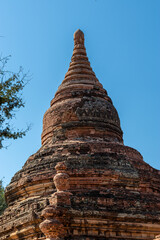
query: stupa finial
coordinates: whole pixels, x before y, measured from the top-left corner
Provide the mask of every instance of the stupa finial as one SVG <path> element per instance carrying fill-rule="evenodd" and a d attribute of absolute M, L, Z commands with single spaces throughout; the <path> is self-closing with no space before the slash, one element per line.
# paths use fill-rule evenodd
<path fill-rule="evenodd" d="M 74 45 L 79 44 L 84 44 L 84 34 L 79 28 L 74 34 Z"/>

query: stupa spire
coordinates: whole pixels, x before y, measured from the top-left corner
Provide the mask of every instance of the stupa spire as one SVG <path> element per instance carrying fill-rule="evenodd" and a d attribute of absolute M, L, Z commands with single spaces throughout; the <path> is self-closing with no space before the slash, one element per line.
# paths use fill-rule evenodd
<path fill-rule="evenodd" d="M 44 116 L 42 138 L 42 144 L 45 144 L 49 141 L 59 141 L 69 139 L 76 141 L 78 139 L 89 139 L 91 138 L 97 141 L 97 139 L 105 139 L 105 141 L 114 141 L 123 142 L 123 134 L 120 126 L 120 122 L 118 114 L 112 103 L 112 102 L 106 91 L 100 83 L 90 65 L 86 52 L 84 41 L 84 35 L 82 31 L 78 29 L 74 34 L 74 47 L 69 68 L 62 83 L 59 87 L 51 103 L 51 107 L 47 111 Z"/>
<path fill-rule="evenodd" d="M 85 85 L 87 89 L 91 89 L 96 88 L 100 90 L 98 91 L 106 95 L 106 91 L 103 87 L 101 83 L 100 83 L 90 65 L 90 63 L 87 56 L 86 49 L 84 43 L 84 34 L 79 28 L 74 34 L 74 47 L 73 52 L 68 70 L 62 83 L 59 87 L 58 90 L 55 95 L 55 98 L 52 100 L 51 105 L 56 102 L 59 98 L 60 93 L 61 95 L 60 101 L 61 99 L 62 101 L 62 93 L 66 92 L 72 88 L 72 90 L 75 89 L 84 89 Z M 110 101 L 112 100 L 107 96 Z"/>
<path fill-rule="evenodd" d="M 98 85 L 101 85 L 95 75 L 90 65 L 90 63 L 88 59 L 84 43 L 84 33 L 80 30 L 78 29 L 74 34 L 74 45 L 73 54 L 71 60 L 70 66 L 67 73 L 66 74 L 63 83 L 70 80 L 74 77 L 76 77 L 73 75 L 78 74 L 75 79 L 82 80 L 84 83 L 84 80 L 90 80 L 90 85 L 91 83 L 93 84 L 98 83 Z"/>

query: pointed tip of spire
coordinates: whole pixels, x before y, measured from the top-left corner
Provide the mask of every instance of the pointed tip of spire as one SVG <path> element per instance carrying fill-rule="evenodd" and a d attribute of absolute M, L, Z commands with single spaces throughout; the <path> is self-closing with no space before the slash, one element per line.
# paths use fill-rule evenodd
<path fill-rule="evenodd" d="M 75 46 L 77 44 L 84 44 L 84 34 L 79 28 L 74 34 L 74 42 Z"/>

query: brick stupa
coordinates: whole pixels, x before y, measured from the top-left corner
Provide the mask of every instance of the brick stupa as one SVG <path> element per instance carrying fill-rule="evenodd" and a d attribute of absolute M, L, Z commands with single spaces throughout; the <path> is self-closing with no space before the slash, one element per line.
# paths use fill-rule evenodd
<path fill-rule="evenodd" d="M 81 30 L 77 30 L 74 35 L 74 49 L 69 68 L 62 83 L 51 102 L 50 108 L 46 112 L 43 120 L 42 147 L 28 159 L 23 167 L 12 179 L 6 190 L 6 196 L 8 207 L 0 219 L 0 240 L 36 240 L 40 239 L 55 240 L 67 239 L 72 240 L 102 240 L 106 239 L 113 240 L 152 240 L 160 234 L 160 172 L 144 162 L 140 153 L 134 149 L 123 145 L 123 135 L 118 114 L 108 94 L 96 77 L 89 63 L 84 45 L 84 35 Z"/>

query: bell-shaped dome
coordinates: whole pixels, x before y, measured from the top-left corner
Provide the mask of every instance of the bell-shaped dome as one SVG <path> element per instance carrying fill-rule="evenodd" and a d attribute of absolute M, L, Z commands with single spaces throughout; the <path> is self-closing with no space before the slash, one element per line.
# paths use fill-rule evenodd
<path fill-rule="evenodd" d="M 120 122 L 118 114 L 110 99 L 102 85 L 98 80 L 90 65 L 84 44 L 84 35 L 81 30 L 77 30 L 74 35 L 74 49 L 69 68 L 62 83 L 59 87 L 54 98 L 51 102 L 51 105 L 47 112 L 45 113 L 43 123 L 42 144 L 44 144 L 51 139 L 58 140 L 58 138 L 69 139 L 89 138 L 106 139 L 106 141 L 115 141 L 122 142 L 122 131 L 120 127 Z"/>
<path fill-rule="evenodd" d="M 16 173 L 7 187 L 5 195 L 8 207 L 0 218 L 0 240 L 6 240 L 57 239 L 75 240 L 79 239 L 96 240 L 106 239 L 111 240 L 151 240 L 160 234 L 160 171 L 153 168 L 143 161 L 141 154 L 133 148 L 128 147 L 123 144 L 122 132 L 118 115 L 109 97 L 96 77 L 89 63 L 84 45 L 84 34 L 79 30 L 74 33 L 74 49 L 69 69 L 53 100 L 50 107 L 45 114 L 43 122 L 42 145 L 40 149 L 28 159 L 20 171 Z"/>

